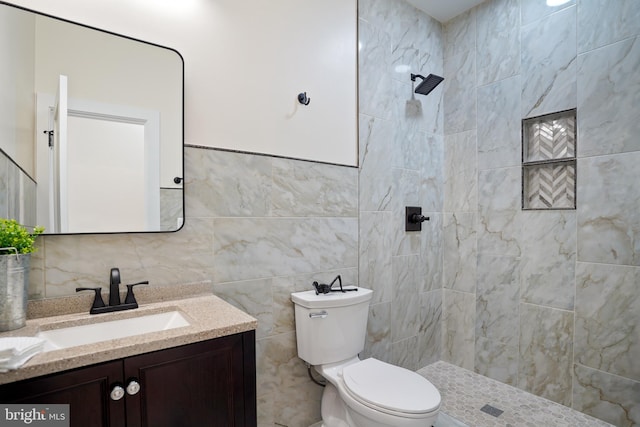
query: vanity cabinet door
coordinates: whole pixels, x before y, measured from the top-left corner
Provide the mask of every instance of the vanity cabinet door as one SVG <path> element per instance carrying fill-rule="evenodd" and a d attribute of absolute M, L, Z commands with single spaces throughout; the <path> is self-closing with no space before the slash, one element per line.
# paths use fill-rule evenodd
<path fill-rule="evenodd" d="M 70 404 L 70 427 L 125 427 L 125 399 L 114 401 L 109 397 L 112 387 L 121 382 L 122 374 L 122 361 L 115 361 L 102 364 L 18 382 L 0 386 L 0 402 L 4 403 L 27 404 Z"/>
<path fill-rule="evenodd" d="M 135 381 L 140 385 L 140 392 L 126 396 L 128 427 L 164 427 L 187 426 L 197 427 L 256 426 L 255 351 L 255 332 L 244 333 L 127 358 L 124 361 L 125 384 Z"/>

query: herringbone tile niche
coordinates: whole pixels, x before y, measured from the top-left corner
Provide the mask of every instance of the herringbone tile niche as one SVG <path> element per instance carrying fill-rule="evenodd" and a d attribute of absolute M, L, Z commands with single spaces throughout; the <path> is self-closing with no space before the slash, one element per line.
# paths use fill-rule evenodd
<path fill-rule="evenodd" d="M 569 110 L 542 116 L 523 120 L 523 169 L 522 180 L 523 186 L 522 195 L 523 209 L 576 209 L 576 110 Z"/>

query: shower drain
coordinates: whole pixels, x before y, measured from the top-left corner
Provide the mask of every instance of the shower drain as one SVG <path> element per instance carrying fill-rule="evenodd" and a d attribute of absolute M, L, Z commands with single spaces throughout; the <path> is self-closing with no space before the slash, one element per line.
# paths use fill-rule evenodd
<path fill-rule="evenodd" d="M 504 411 L 503 411 L 488 404 L 486 404 L 479 410 L 495 417 L 499 417 Z"/>

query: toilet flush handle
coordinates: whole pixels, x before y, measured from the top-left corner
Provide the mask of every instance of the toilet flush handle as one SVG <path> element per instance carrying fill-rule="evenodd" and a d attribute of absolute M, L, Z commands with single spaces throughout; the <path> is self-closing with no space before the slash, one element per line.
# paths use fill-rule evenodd
<path fill-rule="evenodd" d="M 308 316 L 313 319 L 316 318 L 326 318 L 328 315 L 327 311 L 323 310 L 322 311 L 308 314 L 310 315 Z"/>

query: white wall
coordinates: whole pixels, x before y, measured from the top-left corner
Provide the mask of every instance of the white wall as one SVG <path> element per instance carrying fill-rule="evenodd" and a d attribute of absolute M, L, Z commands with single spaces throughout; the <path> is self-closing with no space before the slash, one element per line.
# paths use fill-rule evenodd
<path fill-rule="evenodd" d="M 87 2 L 82 0 L 12 0 L 17 4 L 50 14 L 174 48 L 183 55 L 185 62 L 186 96 L 186 143 L 265 153 L 351 165 L 357 164 L 356 0 L 275 0 L 267 2 L 259 0 L 184 0 L 177 2 L 166 0 L 104 0 Z M 297 104 L 297 93 L 307 91 L 312 101 L 308 107 Z"/>
<path fill-rule="evenodd" d="M 36 93 L 56 94 L 59 75 L 67 75 L 69 84 L 68 99 L 87 100 L 96 103 L 148 109 L 157 111 L 161 118 L 160 140 L 161 144 L 160 185 L 164 187 L 177 187 L 172 178 L 182 176 L 181 145 L 175 141 L 182 141 L 182 62 L 175 52 L 140 43 L 51 19 L 41 18 L 36 20 L 35 87 Z M 42 134 L 38 134 L 42 144 L 46 143 Z M 169 86 L 166 82 L 176 82 Z"/>
<path fill-rule="evenodd" d="M 34 123 L 35 99 L 33 95 L 34 81 L 34 37 L 35 19 L 7 8 L 0 9 L 0 58 L 10 57 L 19 59 L 14 61 L 0 60 L 0 127 L 0 147 L 31 176 L 34 177 Z M 22 42 L 18 44 L 12 41 L 17 38 Z"/>

